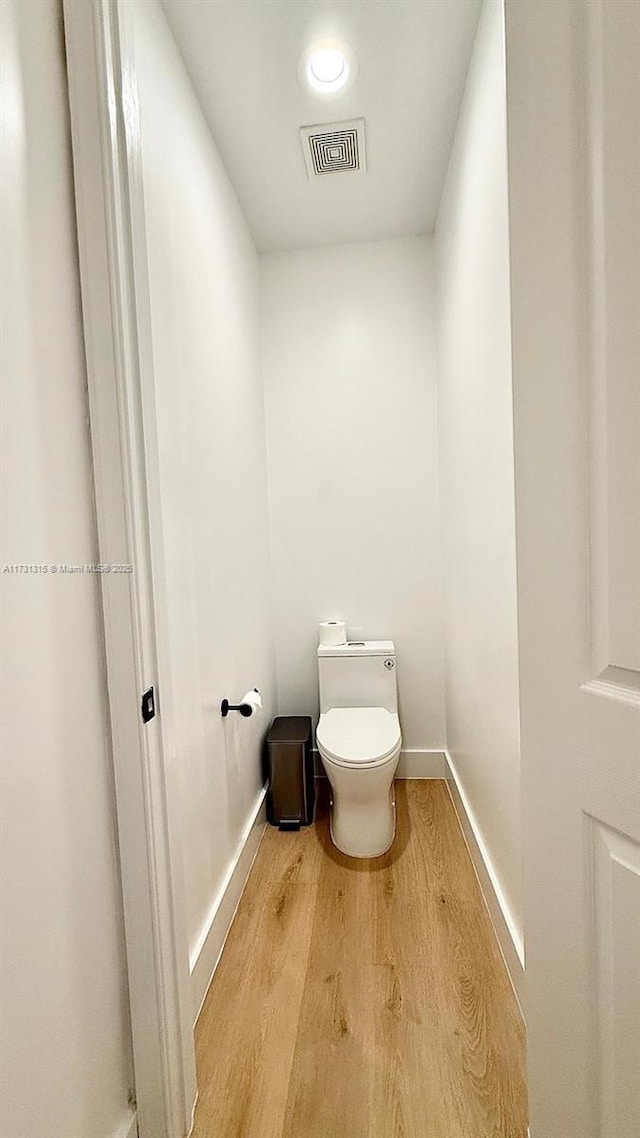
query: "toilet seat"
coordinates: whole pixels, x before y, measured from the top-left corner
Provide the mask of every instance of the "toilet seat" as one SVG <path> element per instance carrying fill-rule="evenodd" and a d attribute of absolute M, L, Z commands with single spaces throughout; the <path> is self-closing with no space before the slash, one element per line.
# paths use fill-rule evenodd
<path fill-rule="evenodd" d="M 374 767 L 383 764 L 398 754 L 401 744 L 401 734 L 398 716 L 380 707 L 358 707 L 354 708 L 333 708 L 321 715 L 317 730 L 317 742 L 321 755 L 330 762 L 346 767 Z"/>

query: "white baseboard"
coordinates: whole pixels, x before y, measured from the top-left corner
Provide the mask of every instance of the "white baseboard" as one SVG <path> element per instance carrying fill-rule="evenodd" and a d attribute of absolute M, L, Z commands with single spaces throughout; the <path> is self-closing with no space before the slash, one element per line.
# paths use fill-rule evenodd
<path fill-rule="evenodd" d="M 396 774 L 396 778 L 404 779 L 408 778 L 417 779 L 438 778 L 442 779 L 448 777 L 445 754 L 443 750 L 410 750 L 402 750 Z M 314 754 L 315 766 L 315 774 L 318 779 L 326 776 L 319 753 L 315 750 Z"/>
<path fill-rule="evenodd" d="M 190 969 L 194 1022 L 199 1014 L 218 962 L 266 825 L 266 788 L 263 788 L 252 811 L 224 880 L 215 899 L 202 932 L 190 957 Z"/>
<path fill-rule="evenodd" d="M 501 887 L 498 877 L 482 837 L 478 824 L 463 788 L 450 754 L 445 752 L 448 787 L 469 851 L 516 997 L 522 1011 L 524 1003 L 525 963 L 523 943 Z"/>
<path fill-rule="evenodd" d="M 135 1111 L 129 1110 L 126 1116 L 122 1121 L 114 1133 L 112 1138 L 138 1138 L 137 1117 Z"/>

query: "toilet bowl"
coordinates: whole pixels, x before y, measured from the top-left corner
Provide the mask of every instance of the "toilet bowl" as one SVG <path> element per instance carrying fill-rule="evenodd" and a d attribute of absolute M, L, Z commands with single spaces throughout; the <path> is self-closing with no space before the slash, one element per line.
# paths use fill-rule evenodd
<path fill-rule="evenodd" d="M 397 714 L 382 707 L 340 707 L 329 709 L 321 714 L 317 730 L 317 745 L 332 791 L 330 823 L 332 840 L 340 851 L 352 857 L 367 858 L 379 856 L 391 847 L 395 833 L 395 801 L 393 786 L 401 748 L 401 731 Z"/>

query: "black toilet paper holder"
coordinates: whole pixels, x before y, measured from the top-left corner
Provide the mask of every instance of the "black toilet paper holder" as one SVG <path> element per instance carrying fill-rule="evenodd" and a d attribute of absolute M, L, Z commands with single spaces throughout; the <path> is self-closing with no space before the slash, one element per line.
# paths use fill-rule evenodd
<path fill-rule="evenodd" d="M 228 699 L 224 698 L 221 704 L 221 717 L 226 718 L 231 711 L 239 712 L 244 717 L 249 717 L 253 714 L 254 708 L 250 703 L 231 704 Z M 253 688 L 254 691 L 258 692 L 258 688 Z"/>

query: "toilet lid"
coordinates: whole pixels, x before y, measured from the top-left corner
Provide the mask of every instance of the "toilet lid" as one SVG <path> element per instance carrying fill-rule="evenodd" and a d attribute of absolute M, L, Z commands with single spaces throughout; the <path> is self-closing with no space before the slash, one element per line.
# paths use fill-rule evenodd
<path fill-rule="evenodd" d="M 318 745 L 327 757 L 341 764 L 369 764 L 382 761 L 390 756 L 402 742 L 398 716 L 380 707 L 334 708 L 321 715 L 317 730 Z"/>

